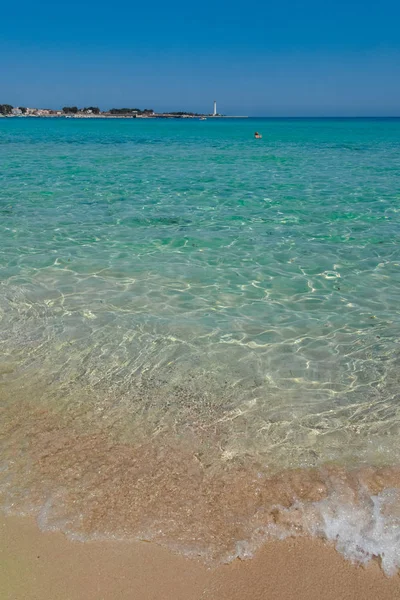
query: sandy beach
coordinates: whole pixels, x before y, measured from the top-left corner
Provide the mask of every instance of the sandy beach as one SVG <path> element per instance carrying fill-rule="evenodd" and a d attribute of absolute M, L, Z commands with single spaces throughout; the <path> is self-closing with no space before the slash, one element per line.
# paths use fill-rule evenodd
<path fill-rule="evenodd" d="M 364 600 L 368 599 L 393 600 L 400 597 L 400 580 L 398 576 L 389 578 L 384 575 L 377 562 L 372 562 L 364 569 L 348 562 L 331 547 L 320 540 L 298 539 L 269 542 L 252 560 L 238 561 L 211 570 L 195 560 L 182 557 L 151 543 L 101 541 L 81 543 L 68 540 L 62 533 L 40 532 L 34 521 L 29 518 L 1 516 L 0 567 L 1 600 L 210 600 L 214 599 L 229 600 L 295 600 Z"/>

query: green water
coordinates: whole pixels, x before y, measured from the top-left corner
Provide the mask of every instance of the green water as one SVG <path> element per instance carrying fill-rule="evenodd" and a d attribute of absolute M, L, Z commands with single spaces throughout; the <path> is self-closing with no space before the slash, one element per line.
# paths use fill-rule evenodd
<path fill-rule="evenodd" d="M 400 120 L 261 119 L 196 121 L 33 119 L 1 119 L 0 124 L 0 368 L 3 404 L 9 412 L 19 402 L 48 411 L 63 422 L 101 432 L 109 441 L 134 447 L 140 436 L 140 443 L 184 443 L 186 453 L 206 457 L 207 466 L 218 472 L 228 464 L 253 465 L 271 475 L 332 464 L 349 469 L 400 465 L 399 425 L 400 239 Z M 16 429 L 12 442 L 20 448 L 19 478 L 6 460 L 7 484 L 6 507 L 15 506 L 37 486 L 32 478 L 24 485 L 28 464 Z M 49 480 L 36 505 L 69 484 Z M 91 472 L 90 452 L 85 460 L 85 477 Z M 263 133 L 263 140 L 253 139 L 255 129 Z M 100 533 L 111 533 L 102 525 Z"/>

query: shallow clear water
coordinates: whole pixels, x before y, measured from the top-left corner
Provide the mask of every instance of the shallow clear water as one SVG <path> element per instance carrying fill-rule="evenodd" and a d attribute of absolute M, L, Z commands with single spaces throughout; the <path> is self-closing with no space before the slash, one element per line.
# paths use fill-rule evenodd
<path fill-rule="evenodd" d="M 6 510 L 35 512 L 41 525 L 60 528 L 73 535 L 146 537 L 213 560 L 249 554 L 269 535 L 312 533 L 334 539 L 345 554 L 360 559 L 349 542 L 368 529 L 369 540 L 356 543 L 364 555 L 392 556 L 387 571 L 400 563 L 400 531 L 397 488 L 400 459 L 399 355 L 400 311 L 400 120 L 230 120 L 184 121 L 5 119 L 0 120 L 0 365 L 3 439 L 2 498 Z M 390 528 L 385 548 L 375 546 Z M 253 140 L 254 130 L 263 132 L 263 140 Z"/>

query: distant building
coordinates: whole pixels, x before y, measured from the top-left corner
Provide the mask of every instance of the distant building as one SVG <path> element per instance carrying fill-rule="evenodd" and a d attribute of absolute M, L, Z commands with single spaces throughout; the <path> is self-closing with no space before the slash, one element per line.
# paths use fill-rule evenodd
<path fill-rule="evenodd" d="M 11 112 L 14 116 L 17 116 L 22 114 L 22 112 L 20 108 L 16 107 L 17 108 L 13 108 Z"/>
<path fill-rule="evenodd" d="M 214 105 L 213 116 L 216 116 L 217 114 L 217 103 L 215 99 L 214 101 Z"/>

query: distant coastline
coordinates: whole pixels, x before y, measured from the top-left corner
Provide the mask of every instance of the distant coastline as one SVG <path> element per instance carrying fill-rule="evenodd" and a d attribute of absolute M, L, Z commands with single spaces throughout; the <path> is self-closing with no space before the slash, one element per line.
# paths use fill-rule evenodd
<path fill-rule="evenodd" d="M 15 107 L 9 104 L 0 104 L 0 117 L 13 118 L 27 118 L 31 117 L 36 118 L 44 117 L 57 118 L 99 119 L 99 118 L 150 119 L 186 119 L 231 118 L 247 118 L 247 116 L 236 116 L 178 111 L 166 112 L 156 112 L 152 109 L 124 108 L 113 108 L 107 111 L 102 111 L 97 107 L 92 107 L 79 108 L 75 106 L 71 107 L 64 107 L 60 110 L 56 110 L 44 108 L 39 108 Z"/>

